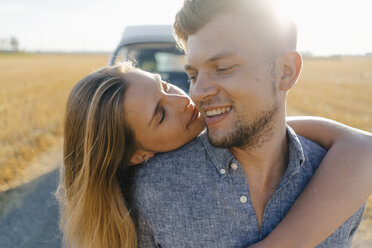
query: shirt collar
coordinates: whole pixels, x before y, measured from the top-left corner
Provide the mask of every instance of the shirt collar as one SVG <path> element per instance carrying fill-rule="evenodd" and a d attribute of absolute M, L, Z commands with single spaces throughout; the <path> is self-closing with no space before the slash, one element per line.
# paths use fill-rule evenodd
<path fill-rule="evenodd" d="M 290 174 L 287 176 L 290 176 L 297 172 L 304 163 L 305 161 L 305 157 L 303 148 L 298 137 L 292 128 L 287 125 L 286 129 L 287 129 L 288 146 L 289 150 L 289 154 L 288 167 L 286 173 L 286 174 Z"/>
<path fill-rule="evenodd" d="M 222 148 L 218 148 L 211 145 L 208 139 L 208 135 L 206 130 L 202 137 L 203 139 L 203 143 L 205 147 L 208 154 L 216 168 L 217 172 L 222 176 L 226 176 L 228 169 L 229 165 L 234 157 L 230 151 L 228 150 L 230 149 Z M 221 173 L 221 169 L 223 171 L 224 169 L 225 173 Z"/>
<path fill-rule="evenodd" d="M 287 131 L 289 154 L 289 158 L 288 167 L 284 176 L 283 179 L 291 177 L 293 174 L 297 173 L 300 168 L 305 162 L 305 157 L 303 149 L 298 137 L 294 131 L 287 125 L 286 127 Z M 208 140 L 208 135 L 206 131 L 202 136 L 203 143 L 209 156 L 211 159 L 218 173 L 222 176 L 226 176 L 229 166 L 234 157 L 229 149 L 223 148 L 219 148 L 212 146 Z M 225 170 L 226 173 L 221 173 L 221 170 Z"/>

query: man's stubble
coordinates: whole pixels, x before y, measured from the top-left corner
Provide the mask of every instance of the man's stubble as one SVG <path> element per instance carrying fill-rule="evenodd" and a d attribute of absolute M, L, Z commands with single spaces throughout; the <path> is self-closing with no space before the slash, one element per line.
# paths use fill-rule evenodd
<path fill-rule="evenodd" d="M 241 115 L 237 116 L 237 120 L 231 125 L 232 130 L 221 137 L 213 137 L 207 127 L 208 139 L 213 146 L 221 148 L 230 148 L 234 147 L 249 150 L 259 147 L 267 141 L 272 137 L 273 133 L 274 120 L 279 108 L 279 105 L 277 93 L 278 91 L 276 82 L 275 69 L 275 63 L 269 63 L 269 70 L 272 78 L 271 85 L 272 94 L 274 102 L 269 106 L 269 108 L 258 113 L 256 115 L 250 122 L 247 117 Z M 239 113 L 252 113 L 252 111 L 247 111 L 244 109 Z"/>

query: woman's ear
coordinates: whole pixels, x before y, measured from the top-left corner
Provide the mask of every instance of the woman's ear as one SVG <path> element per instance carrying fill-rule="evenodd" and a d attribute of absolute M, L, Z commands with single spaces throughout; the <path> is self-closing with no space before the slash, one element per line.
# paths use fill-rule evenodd
<path fill-rule="evenodd" d="M 279 87 L 280 90 L 285 91 L 289 90 L 296 82 L 298 78 L 302 68 L 302 59 L 301 55 L 297 52 L 289 52 L 282 56 L 282 74 L 280 82 Z"/>
<path fill-rule="evenodd" d="M 142 163 L 151 158 L 154 156 L 154 153 L 142 150 L 137 150 L 133 156 L 130 161 L 130 165 L 136 165 Z"/>

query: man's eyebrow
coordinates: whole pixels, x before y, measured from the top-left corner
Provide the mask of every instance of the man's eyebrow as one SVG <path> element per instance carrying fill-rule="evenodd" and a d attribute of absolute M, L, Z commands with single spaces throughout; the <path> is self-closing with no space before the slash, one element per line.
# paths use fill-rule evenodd
<path fill-rule="evenodd" d="M 224 59 L 236 56 L 237 54 L 237 53 L 229 51 L 225 51 L 221 52 L 212 57 L 207 60 L 207 63 L 211 63 L 221 59 Z"/>
<path fill-rule="evenodd" d="M 237 53 L 235 52 L 228 51 L 224 51 L 215 55 L 207 60 L 206 63 L 209 64 L 221 59 L 226 59 L 232 57 L 237 56 Z M 193 70 L 197 70 L 190 65 L 187 64 L 184 66 L 184 70 L 186 71 Z"/>

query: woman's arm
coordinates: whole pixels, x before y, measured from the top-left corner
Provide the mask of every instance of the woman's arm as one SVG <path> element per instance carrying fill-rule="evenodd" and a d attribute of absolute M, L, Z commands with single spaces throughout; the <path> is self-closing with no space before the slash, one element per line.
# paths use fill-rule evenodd
<path fill-rule="evenodd" d="M 372 134 L 346 126 L 337 122 L 322 118 L 310 117 L 297 117 L 288 119 L 288 124 L 299 134 L 316 142 L 329 150 L 311 180 L 285 217 L 267 238 L 252 247 L 314 247 L 327 237 L 361 207 L 372 191 Z"/>

